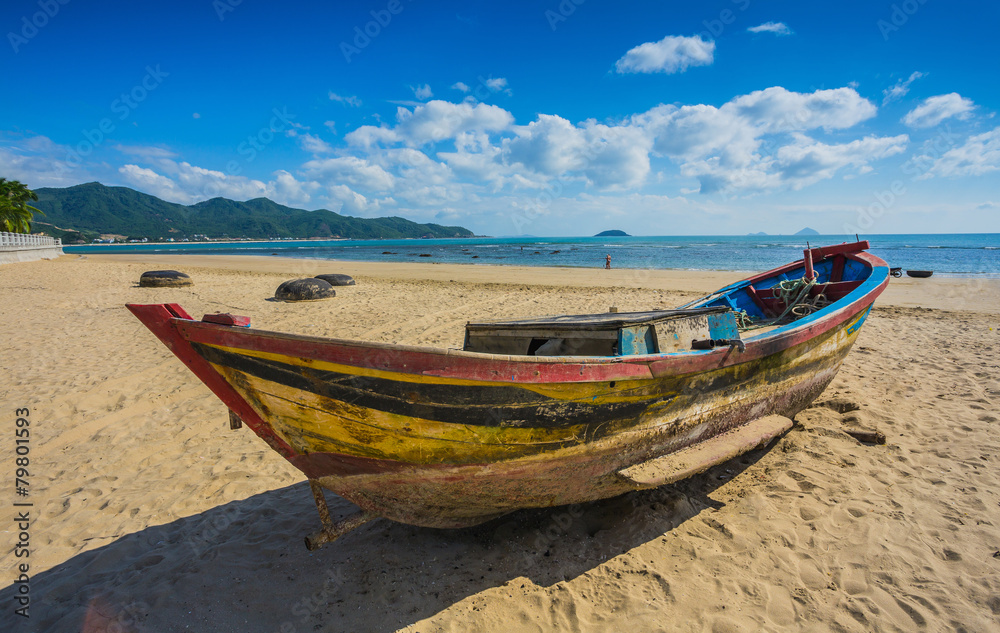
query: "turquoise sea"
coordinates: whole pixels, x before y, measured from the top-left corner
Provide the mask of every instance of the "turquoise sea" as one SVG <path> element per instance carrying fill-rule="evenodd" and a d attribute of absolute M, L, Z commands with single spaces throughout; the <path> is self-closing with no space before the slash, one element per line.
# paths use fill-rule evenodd
<path fill-rule="evenodd" d="M 761 271 L 801 258 L 807 242 L 813 247 L 854 241 L 854 236 L 831 235 L 827 236 L 740 236 L 504 238 L 294 241 L 290 240 L 227 243 L 213 242 L 158 244 L 88 245 L 63 247 L 66 253 L 180 253 L 257 255 L 336 260 L 404 262 L 408 261 L 497 265 L 552 266 L 603 268 L 606 255 L 611 255 L 613 268 Z M 871 252 L 887 261 L 893 267 L 934 271 L 935 275 L 958 276 L 1000 276 L 1000 234 L 862 235 L 872 243 Z"/>

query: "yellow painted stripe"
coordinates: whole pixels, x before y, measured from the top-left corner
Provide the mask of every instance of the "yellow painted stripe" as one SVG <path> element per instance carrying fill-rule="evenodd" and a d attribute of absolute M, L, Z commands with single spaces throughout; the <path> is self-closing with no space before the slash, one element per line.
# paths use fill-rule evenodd
<path fill-rule="evenodd" d="M 342 364 L 308 358 L 247 349 L 207 344 L 203 344 L 226 352 L 238 355 L 274 361 L 286 364 L 351 375 L 388 379 L 394 381 L 427 384 L 439 384 L 473 386 L 496 386 L 502 383 L 440 377 L 414 373 L 394 372 Z M 521 383 L 505 383 L 518 385 Z"/>
<path fill-rule="evenodd" d="M 228 353 L 277 362 L 290 365 L 349 375 L 378 378 L 407 383 L 459 386 L 494 387 L 512 386 L 530 391 L 550 398 L 562 400 L 577 400 L 603 403 L 632 401 L 649 397 L 648 393 L 629 393 L 649 385 L 650 379 L 618 380 L 613 390 L 607 382 L 529 383 L 505 381 L 482 381 L 436 376 L 414 373 L 394 372 L 268 352 L 208 344 L 203 344 Z"/>
<path fill-rule="evenodd" d="M 483 463 L 546 454 L 563 445 L 572 453 L 589 450 L 594 445 L 586 442 L 586 424 L 557 428 L 525 428 L 481 426 L 441 422 L 386 412 L 336 400 L 267 380 L 224 366 L 212 365 L 235 387 L 282 438 L 302 453 L 325 452 L 414 463 Z M 795 352 L 788 350 L 789 357 L 781 367 L 770 367 L 751 378 L 750 383 L 735 385 L 724 393 L 690 394 L 667 406 L 650 409 L 636 422 L 612 421 L 608 434 L 596 444 L 641 442 L 643 435 L 669 424 L 678 434 L 695 420 L 704 420 L 723 410 L 755 398 L 761 390 L 779 392 L 789 389 L 801 376 L 791 379 L 783 377 L 795 365 L 836 353 L 856 338 L 857 331 L 848 335 L 844 326 L 822 340 L 806 342 Z M 289 363 L 290 357 L 268 354 L 257 357 L 305 367 L 359 369 L 330 363 L 310 362 Z M 642 386 L 635 391 L 648 392 L 663 388 L 672 378 L 628 382 Z M 740 364 L 702 375 L 699 381 L 712 381 L 717 376 L 746 370 Z M 250 355 L 246 350 L 220 348 L 233 353 Z M 393 379 L 399 374 L 369 370 Z M 448 384 L 460 384 L 427 376 Z M 609 397 L 594 401 L 610 401 Z M 472 382 L 478 385 L 497 384 Z"/>
<path fill-rule="evenodd" d="M 458 455 L 461 461 L 478 462 L 519 457 L 553 449 L 559 445 L 585 442 L 585 425 L 550 428 L 526 428 L 483 426 L 445 423 L 380 411 L 335 400 L 259 378 L 223 366 L 213 365 L 294 448 L 301 452 L 331 452 L 371 458 L 385 458 L 414 463 L 454 462 Z"/>

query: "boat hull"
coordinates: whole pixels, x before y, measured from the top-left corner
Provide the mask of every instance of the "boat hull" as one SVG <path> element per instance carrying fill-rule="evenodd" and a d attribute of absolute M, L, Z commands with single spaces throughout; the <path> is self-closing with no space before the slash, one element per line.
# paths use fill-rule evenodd
<path fill-rule="evenodd" d="M 786 326 L 745 339 L 745 347 L 618 357 L 554 357 L 508 356 L 298 336 L 196 321 L 174 304 L 128 306 L 251 429 L 311 479 L 373 514 L 408 524 L 444 528 L 472 526 L 520 508 L 556 506 L 605 498 L 658 483 L 638 484 L 621 471 L 711 440 L 769 414 L 791 417 L 809 405 L 835 377 L 879 293 L 888 282 L 888 266 L 864 252 L 850 257 L 872 273 L 856 282 L 849 294 L 826 309 Z"/>
<path fill-rule="evenodd" d="M 613 497 L 638 488 L 617 473 L 624 468 L 687 447 L 770 413 L 791 417 L 809 405 L 834 378 L 858 333 L 847 324 L 819 341 L 813 341 L 751 363 L 683 377 L 654 379 L 649 387 L 678 397 L 656 413 L 637 416 L 630 428 L 607 437 L 532 456 L 502 461 L 458 465 L 442 464 L 414 464 L 382 459 L 346 459 L 338 453 L 312 453 L 291 459 L 294 464 L 320 481 L 323 486 L 369 511 L 395 521 L 429 527 L 448 528 L 472 526 L 521 508 L 555 506 Z M 718 388 L 703 388 L 716 383 Z"/>

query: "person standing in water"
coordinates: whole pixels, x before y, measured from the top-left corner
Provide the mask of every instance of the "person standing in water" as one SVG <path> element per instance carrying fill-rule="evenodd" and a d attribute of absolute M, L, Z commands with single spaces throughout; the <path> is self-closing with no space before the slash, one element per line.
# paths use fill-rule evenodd
<path fill-rule="evenodd" d="M 606 269 L 611 269 L 611 256 L 609 253 L 606 257 L 605 268 Z"/>

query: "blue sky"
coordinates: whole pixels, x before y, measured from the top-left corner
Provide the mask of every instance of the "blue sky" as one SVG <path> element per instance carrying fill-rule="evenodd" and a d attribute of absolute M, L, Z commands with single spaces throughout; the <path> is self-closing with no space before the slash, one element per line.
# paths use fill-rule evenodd
<path fill-rule="evenodd" d="M 93 182 L 128 186 L 185 205 L 216 196 L 243 200 L 263 196 L 291 206 L 368 217 L 394 215 L 467 227 L 482 235 L 585 235 L 613 227 L 642 235 L 791 233 L 807 225 L 825 233 L 1000 232 L 1000 37 L 1000 7 L 996 3 L 913 0 L 902 2 L 606 2 L 573 0 L 529 2 L 432 2 L 428 0 L 379 0 L 347 3 L 263 2 L 256 0 L 85 3 L 80 0 L 8 0 L 0 9 L 0 65 L 8 89 L 0 104 L 0 176 L 21 180 L 33 188 Z"/>

